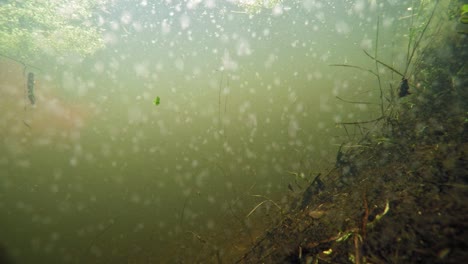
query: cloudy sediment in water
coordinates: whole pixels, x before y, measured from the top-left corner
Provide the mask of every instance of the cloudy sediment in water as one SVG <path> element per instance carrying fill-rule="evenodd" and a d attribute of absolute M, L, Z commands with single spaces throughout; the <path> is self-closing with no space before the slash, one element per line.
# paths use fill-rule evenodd
<path fill-rule="evenodd" d="M 35 50 L 38 60 L 0 56 L 0 131 L 2 140 L 0 155 L 0 241 L 18 263 L 138 263 L 175 262 L 175 256 L 196 256 L 210 245 L 229 246 L 226 235 L 242 249 L 251 242 L 234 235 L 247 225 L 256 233 L 260 232 L 266 214 L 277 215 L 281 212 L 271 202 L 245 217 L 265 197 L 281 204 L 288 193 L 288 184 L 297 181 L 305 187 L 304 180 L 333 167 L 338 146 L 348 139 L 344 130 L 336 123 L 379 118 L 379 92 L 375 76 L 365 71 L 329 65 L 347 64 L 375 70 L 375 64 L 362 50 L 375 54 L 377 21 L 379 21 L 378 57 L 397 67 L 404 67 L 412 2 L 418 1 L 273 1 L 269 4 L 246 8 L 257 1 L 144 1 L 98 1 L 92 16 L 81 27 L 96 27 L 102 39 L 102 47 L 91 54 L 72 52 L 56 53 L 46 48 Z M 25 96 L 28 71 L 35 72 L 35 104 L 31 105 Z M 80 2 L 58 9 L 62 14 L 73 15 L 80 11 Z M 335 97 L 378 104 L 349 104 Z M 391 74 L 386 68 L 380 67 L 381 74 Z M 14 17 L 16 13 L 10 10 L 7 15 Z M 38 37 L 30 42 L 44 40 Z"/>

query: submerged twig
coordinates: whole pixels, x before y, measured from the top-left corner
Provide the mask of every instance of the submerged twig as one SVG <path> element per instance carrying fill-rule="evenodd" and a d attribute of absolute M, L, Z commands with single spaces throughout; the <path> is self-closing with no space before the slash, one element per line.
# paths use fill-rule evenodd
<path fill-rule="evenodd" d="M 204 239 L 198 234 L 192 231 L 186 231 L 186 233 L 190 234 L 199 241 L 203 244 L 208 244 L 208 241 Z"/>
<path fill-rule="evenodd" d="M 362 238 L 358 233 L 354 233 L 354 237 L 355 255 L 355 264 L 359 264 L 363 263 L 362 252 Z"/>

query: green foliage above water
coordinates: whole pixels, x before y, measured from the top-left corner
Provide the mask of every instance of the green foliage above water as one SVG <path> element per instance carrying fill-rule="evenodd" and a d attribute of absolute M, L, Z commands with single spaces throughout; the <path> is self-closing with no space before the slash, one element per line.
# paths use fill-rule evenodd
<path fill-rule="evenodd" d="M 94 20 L 93 13 L 99 7 L 104 5 L 107 0 L 82 0 L 78 1 L 62 0 L 30 0 L 26 1 L 14 0 L 9 0 L 0 2 L 0 54 L 14 58 L 20 61 L 29 61 L 56 56 L 62 56 L 68 54 L 73 54 L 81 56 L 85 56 L 93 53 L 104 46 L 104 43 L 99 30 Z"/>
<path fill-rule="evenodd" d="M 250 14 L 260 13 L 264 8 L 268 9 L 272 9 L 273 8 L 277 5 L 283 2 L 281 1 L 283 0 L 236 0 L 235 3 L 240 7 L 247 13 Z"/>

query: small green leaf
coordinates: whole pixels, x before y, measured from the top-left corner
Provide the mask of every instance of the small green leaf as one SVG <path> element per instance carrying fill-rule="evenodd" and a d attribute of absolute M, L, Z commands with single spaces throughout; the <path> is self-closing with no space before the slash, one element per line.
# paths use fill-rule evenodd
<path fill-rule="evenodd" d="M 464 4 L 461 8 L 461 12 L 462 14 L 468 12 L 468 4 Z"/>
<path fill-rule="evenodd" d="M 153 102 L 155 106 L 156 104 L 156 106 L 160 104 L 160 98 L 158 95 L 154 100 Z"/>

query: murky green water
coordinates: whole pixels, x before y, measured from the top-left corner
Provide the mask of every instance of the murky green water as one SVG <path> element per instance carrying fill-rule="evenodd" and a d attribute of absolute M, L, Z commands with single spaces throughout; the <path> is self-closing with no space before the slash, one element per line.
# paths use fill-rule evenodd
<path fill-rule="evenodd" d="M 186 263 L 203 254 L 209 255 L 210 245 L 221 246 L 225 261 L 250 243 L 238 234 L 247 225 L 255 236 L 266 223 L 265 214 L 278 215 L 280 210 L 268 202 L 246 220 L 246 215 L 263 199 L 251 195 L 261 195 L 280 203 L 289 192 L 287 185 L 294 181 L 293 173 L 316 174 L 333 166 L 337 148 L 346 139 L 345 132 L 335 123 L 379 117 L 379 106 L 346 104 L 335 96 L 354 101 L 378 102 L 379 93 L 374 76 L 364 71 L 328 66 L 345 63 L 374 69 L 374 62 L 363 54 L 362 48 L 374 54 L 377 20 L 380 16 L 379 57 L 400 68 L 405 57 L 411 1 L 285 1 L 273 9 L 250 15 L 230 1 L 110 1 L 104 10 L 96 10 L 96 23 L 103 31 L 106 47 L 83 59 L 69 53 L 33 64 L 42 70 L 26 69 L 35 73 L 36 104 L 32 106 L 25 96 L 26 75 L 21 64 L 5 57 L 0 58 L 0 174 L 0 239 L 17 263 L 160 263 L 181 261 Z M 156 96 L 160 96 L 160 105 L 152 104 Z"/>

